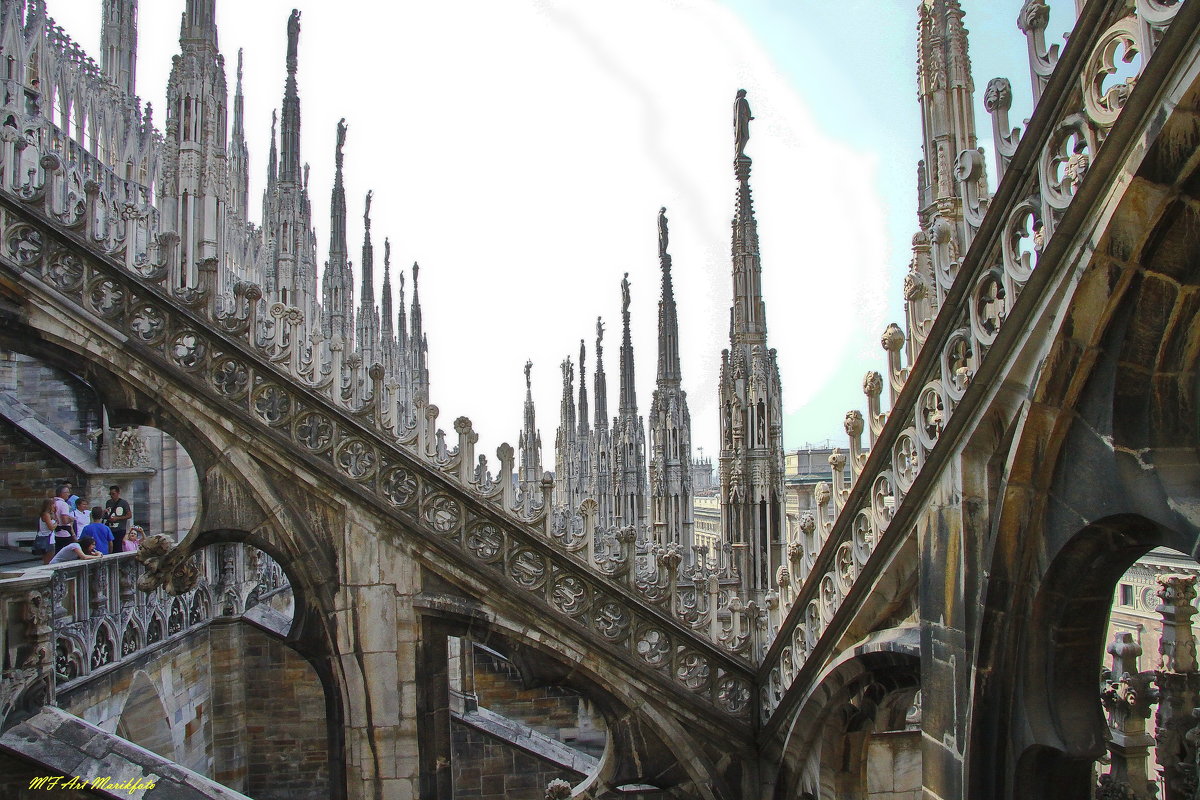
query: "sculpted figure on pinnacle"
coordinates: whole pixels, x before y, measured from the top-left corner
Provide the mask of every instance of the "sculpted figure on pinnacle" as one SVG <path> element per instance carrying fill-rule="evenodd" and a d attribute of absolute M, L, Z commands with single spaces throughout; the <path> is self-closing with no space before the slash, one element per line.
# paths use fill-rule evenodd
<path fill-rule="evenodd" d="M 298 61 L 298 40 L 300 29 L 300 20 L 301 12 L 297 9 L 293 9 L 289 18 L 287 29 L 288 35 L 287 66 L 289 72 L 293 73 L 297 71 Z"/>
<path fill-rule="evenodd" d="M 736 96 L 734 112 L 735 158 L 746 158 L 744 150 L 749 138 L 749 122 L 754 119 L 746 96 L 746 90 L 739 89 Z"/>
<path fill-rule="evenodd" d="M 661 258 L 667 254 L 669 237 L 668 232 L 667 219 L 665 216 L 666 208 L 662 207 L 658 216 L 658 231 L 659 253 Z"/>

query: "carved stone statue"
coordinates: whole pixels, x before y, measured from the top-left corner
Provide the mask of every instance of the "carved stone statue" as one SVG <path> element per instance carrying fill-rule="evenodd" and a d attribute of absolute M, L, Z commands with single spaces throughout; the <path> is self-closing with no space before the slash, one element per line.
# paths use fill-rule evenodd
<path fill-rule="evenodd" d="M 630 285 L 628 279 L 628 273 L 624 273 L 624 275 L 621 286 L 622 290 L 622 312 L 628 312 L 631 303 L 630 296 Z"/>
<path fill-rule="evenodd" d="M 369 229 L 371 224 L 370 218 L 370 214 L 373 197 L 373 191 L 368 190 L 365 200 L 364 221 L 365 227 Z"/>
<path fill-rule="evenodd" d="M 114 437 L 112 459 L 112 467 L 117 468 L 131 468 L 140 469 L 149 468 L 150 460 L 147 443 L 138 429 L 127 427 L 119 431 Z"/>
<path fill-rule="evenodd" d="M 659 251 L 660 257 L 667 255 L 668 243 L 668 232 L 667 219 L 665 215 L 666 208 L 662 207 L 658 216 L 658 231 Z"/>
<path fill-rule="evenodd" d="M 748 101 L 746 99 L 746 90 L 738 89 L 736 97 L 734 111 L 735 153 L 736 159 L 745 157 L 744 149 L 749 139 L 749 122 L 753 119 Z"/>
<path fill-rule="evenodd" d="M 336 166 L 341 167 L 343 163 L 343 150 L 345 143 L 347 128 L 345 117 L 339 121 L 337 128 L 336 149 L 335 155 L 336 157 Z"/>
<path fill-rule="evenodd" d="M 298 40 L 300 29 L 300 20 L 301 12 L 294 8 L 289 18 L 287 29 L 288 37 L 287 64 L 287 68 L 289 72 L 296 72 L 298 63 Z"/>
<path fill-rule="evenodd" d="M 527 389 L 531 389 L 531 374 L 532 362 L 531 360 L 527 360 L 524 370 L 527 387 Z"/>

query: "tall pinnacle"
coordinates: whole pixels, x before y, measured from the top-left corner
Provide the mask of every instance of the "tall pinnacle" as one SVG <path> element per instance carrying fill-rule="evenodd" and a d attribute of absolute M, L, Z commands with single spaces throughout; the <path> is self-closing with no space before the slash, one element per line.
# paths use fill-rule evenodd
<path fill-rule="evenodd" d="M 277 126 L 278 118 L 277 109 L 272 109 L 272 117 L 268 163 L 268 181 L 269 185 L 276 184 L 278 177 L 278 165 Z"/>
<path fill-rule="evenodd" d="M 102 7 L 101 53 L 101 65 L 105 76 L 131 97 L 136 94 L 137 21 L 138 0 L 104 0 Z M 30 17 L 36 13 L 31 8 Z"/>
<path fill-rule="evenodd" d="M 732 225 L 733 304 L 731 326 L 731 339 L 740 344 L 763 343 L 766 335 L 765 306 L 762 298 L 761 281 L 761 267 L 756 221 L 754 217 L 749 180 L 752 161 L 744 151 L 750 135 L 749 123 L 753 119 L 744 88 L 737 91 L 734 109 L 735 156 L 734 163 L 738 187 L 736 210 Z"/>
<path fill-rule="evenodd" d="M 535 413 L 535 408 L 531 390 L 531 370 L 533 365 L 531 360 L 527 360 L 524 369 L 527 390 L 524 407 L 524 431 L 531 433 L 536 432 Z"/>
<path fill-rule="evenodd" d="M 423 329 L 423 323 L 419 295 L 418 279 L 419 275 L 419 266 L 415 261 L 412 268 L 413 284 L 413 297 L 411 307 L 409 344 L 411 356 L 409 360 L 413 384 L 414 395 L 426 396 L 429 388 L 429 379 L 427 353 L 428 349 L 427 341 Z"/>
<path fill-rule="evenodd" d="M 575 431 L 575 409 L 573 393 L 574 368 L 569 356 L 561 364 L 563 380 L 562 393 L 562 399 L 560 409 L 560 436 L 569 439 L 573 439 Z"/>
<path fill-rule="evenodd" d="M 215 19 L 215 0 L 187 0 L 182 19 L 180 36 L 181 42 L 188 40 L 200 42 L 210 47 L 215 52 L 217 48 L 217 31 Z"/>
<path fill-rule="evenodd" d="M 658 355 L 658 385 L 679 385 L 681 378 L 677 313 L 671 274 L 671 257 L 668 253 L 668 223 L 665 207 L 660 209 L 658 218 L 659 250 L 660 265 L 662 270 L 662 291 L 659 308 Z"/>
<path fill-rule="evenodd" d="M 244 220 L 248 217 L 249 185 L 248 147 L 245 139 L 243 81 L 243 50 L 239 48 L 238 55 L 237 75 L 233 106 L 230 158 L 230 165 L 232 192 L 232 205 L 236 213 Z"/>
<path fill-rule="evenodd" d="M 390 347 L 394 341 L 394 325 L 392 317 L 393 309 L 393 295 L 390 274 L 390 240 L 385 236 L 383 294 L 381 300 L 381 337 L 385 347 Z"/>
<path fill-rule="evenodd" d="M 423 329 L 418 287 L 419 267 L 418 263 L 414 262 L 412 268 L 413 297 L 411 307 L 410 317 L 411 331 L 411 338 L 416 340 L 419 347 L 419 342 L 423 334 Z"/>
<path fill-rule="evenodd" d="M 365 198 L 364 223 L 364 236 L 361 261 L 361 281 L 360 306 L 357 318 L 356 338 L 358 346 L 365 363 L 370 364 L 382 361 L 379 318 L 374 298 L 374 252 L 371 237 L 371 220 L 370 216 L 373 193 L 368 191 Z"/>
<path fill-rule="evenodd" d="M 364 236 L 361 268 L 362 274 L 361 302 L 364 313 L 374 306 L 373 281 L 374 252 L 371 237 L 371 208 L 373 197 L 373 191 L 368 191 L 365 197 L 364 219 Z"/>
<path fill-rule="evenodd" d="M 408 333 L 407 313 L 405 303 L 405 275 L 402 269 L 398 271 L 399 288 L 397 302 L 397 320 L 396 329 L 398 352 L 398 357 L 407 361 Z"/>
<path fill-rule="evenodd" d="M 586 348 L 585 341 L 581 338 L 580 343 L 579 366 L 579 394 L 578 417 L 579 435 L 588 436 L 590 423 L 589 418 L 585 360 L 586 360 Z"/>
<path fill-rule="evenodd" d="M 601 318 L 597 316 L 596 329 L 596 348 L 597 364 L 594 379 L 594 393 L 596 405 L 595 418 L 595 424 L 597 428 L 607 428 L 608 422 L 607 397 L 606 377 L 603 364 L 603 350 L 602 343 L 604 332 L 604 326 Z"/>
<path fill-rule="evenodd" d="M 300 11 L 293 9 L 289 18 L 287 29 L 288 37 L 288 44 L 286 65 L 287 73 L 282 113 L 280 140 L 281 158 L 279 181 L 284 182 L 297 182 L 300 178 L 300 101 L 298 95 L 296 76 L 298 65 L 298 42 L 300 30 Z"/>
<path fill-rule="evenodd" d="M 531 389 L 531 378 L 532 360 L 527 360 L 524 368 L 527 391 L 525 401 L 523 426 L 519 437 L 520 461 L 518 480 L 522 496 L 527 504 L 532 502 L 532 498 L 536 493 L 542 476 L 540 435 L 536 427 L 535 410 Z"/>
<path fill-rule="evenodd" d="M 344 157 L 343 150 L 348 129 L 343 118 L 338 122 L 335 149 L 335 174 L 331 200 L 331 223 L 330 244 L 329 248 L 331 261 L 337 253 L 344 258 L 347 251 L 347 237 L 346 202 L 343 179 L 343 169 Z"/>
<path fill-rule="evenodd" d="M 622 281 L 622 304 L 623 338 L 620 357 L 620 396 L 619 413 L 624 414 L 636 414 L 637 408 L 634 380 L 634 364 L 633 347 L 631 342 L 630 319 L 630 286 L 626 272 Z"/>

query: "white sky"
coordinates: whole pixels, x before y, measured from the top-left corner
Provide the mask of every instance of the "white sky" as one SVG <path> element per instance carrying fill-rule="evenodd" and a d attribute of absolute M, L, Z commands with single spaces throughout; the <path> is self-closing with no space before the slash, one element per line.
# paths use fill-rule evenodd
<path fill-rule="evenodd" d="M 257 208 L 265 178 L 271 112 L 282 99 L 287 13 L 302 9 L 299 80 L 302 109 L 302 158 L 309 163 L 319 262 L 326 260 L 335 124 L 347 118 L 346 176 L 352 258 L 358 268 L 363 194 L 372 188 L 376 283 L 382 284 L 382 237 L 392 239 L 393 269 L 421 262 L 421 296 L 430 348 L 431 395 L 453 444 L 452 419 L 469 415 L 493 464 L 496 445 L 518 440 L 524 396 L 523 364 L 531 358 L 544 466 L 551 469 L 561 390 L 559 363 L 586 339 L 591 409 L 595 318 L 604 316 L 610 415 L 617 411 L 621 276 L 630 273 L 639 411 L 648 414 L 655 376 L 658 297 L 656 210 L 668 206 L 684 373 L 696 445 L 715 456 L 717 368 L 728 339 L 730 219 L 734 200 L 731 110 L 736 89 L 746 88 L 754 115 L 748 149 L 760 236 L 770 344 L 780 352 L 788 449 L 828 438 L 843 441 L 842 413 L 861 404 L 863 372 L 885 368 L 878 337 L 889 321 L 902 322 L 899 292 L 915 218 L 915 163 L 919 155 L 919 121 L 915 95 L 915 0 L 849 0 L 836 4 L 758 0 L 612 0 L 584 4 L 555 0 L 458 0 L 452 3 L 303 0 L 218 1 L 219 36 L 232 95 L 238 47 L 245 48 L 246 127 L 250 145 L 252 208 Z M 1025 45 L 1014 24 L 1020 1 L 966 3 L 979 102 L 989 76 L 1006 73 L 1014 83 L 1016 125 L 1028 111 Z M 138 92 L 153 103 L 159 125 L 184 0 L 141 0 Z M 98 54 L 100 0 L 49 0 L 49 12 L 86 50 Z M 980 142 L 991 155 L 991 126 L 979 109 Z"/>

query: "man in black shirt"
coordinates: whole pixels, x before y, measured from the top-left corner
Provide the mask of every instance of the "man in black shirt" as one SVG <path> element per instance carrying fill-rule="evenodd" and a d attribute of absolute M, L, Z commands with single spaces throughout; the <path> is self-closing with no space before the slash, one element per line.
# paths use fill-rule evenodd
<path fill-rule="evenodd" d="M 111 546 L 114 553 L 121 552 L 127 525 L 132 516 L 131 508 L 128 502 L 120 497 L 121 487 L 113 484 L 109 489 L 109 499 L 105 505 L 104 521 L 112 530 L 114 540 Z"/>

